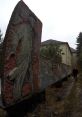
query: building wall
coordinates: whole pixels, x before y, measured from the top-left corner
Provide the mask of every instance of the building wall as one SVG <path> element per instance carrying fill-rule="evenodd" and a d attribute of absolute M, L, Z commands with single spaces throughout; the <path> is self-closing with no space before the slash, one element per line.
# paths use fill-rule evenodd
<path fill-rule="evenodd" d="M 72 54 L 70 50 L 68 45 L 66 44 L 61 44 L 60 47 L 61 50 L 62 48 L 62 54 L 63 52 L 62 57 L 62 63 L 66 64 L 67 65 L 72 66 Z"/>
<path fill-rule="evenodd" d="M 73 65 L 72 66 L 73 62 L 73 59 L 75 59 L 73 54 L 68 44 L 69 43 L 59 43 L 57 44 L 61 47 L 59 48 L 62 49 L 62 53 L 64 53 L 60 56 L 62 56 L 62 63 L 63 63 L 72 67 Z M 47 44 L 43 45 L 45 48 L 46 45 Z M 54 45 L 55 47 L 55 44 Z M 74 64 L 75 64 L 75 63 L 74 62 Z"/>
<path fill-rule="evenodd" d="M 77 67 L 77 56 L 75 52 L 73 53 L 72 54 L 72 65 L 73 69 L 75 67 Z"/>

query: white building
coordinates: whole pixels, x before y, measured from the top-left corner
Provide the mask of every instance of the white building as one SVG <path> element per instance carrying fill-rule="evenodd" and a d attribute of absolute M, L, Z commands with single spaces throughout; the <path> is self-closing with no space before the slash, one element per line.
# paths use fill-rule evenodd
<path fill-rule="evenodd" d="M 67 42 L 63 42 L 55 40 L 49 39 L 51 40 L 49 40 L 42 42 L 42 44 L 40 45 L 45 46 L 49 44 L 52 44 L 57 45 L 57 43 L 62 51 L 62 55 L 61 53 L 62 59 L 62 63 L 67 65 L 71 67 L 75 64 L 76 64 L 75 58 L 76 60 L 76 55 L 73 55 L 77 53 L 74 51 L 75 52 L 74 54 L 70 47 L 68 43 Z M 74 60 L 73 61 L 73 59 L 74 59 Z"/>

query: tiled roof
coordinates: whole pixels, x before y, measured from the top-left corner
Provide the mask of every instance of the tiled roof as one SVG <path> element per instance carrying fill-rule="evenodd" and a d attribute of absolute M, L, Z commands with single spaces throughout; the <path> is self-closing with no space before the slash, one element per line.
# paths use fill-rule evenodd
<path fill-rule="evenodd" d="M 67 42 L 58 41 L 56 40 L 51 39 L 47 40 L 41 43 L 43 45 L 52 44 L 56 44 L 67 43 Z"/>

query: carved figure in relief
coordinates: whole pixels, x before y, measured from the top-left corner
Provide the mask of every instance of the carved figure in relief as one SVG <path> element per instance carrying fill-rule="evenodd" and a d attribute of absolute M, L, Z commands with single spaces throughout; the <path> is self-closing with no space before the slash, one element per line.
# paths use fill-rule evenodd
<path fill-rule="evenodd" d="M 34 37 L 35 31 L 34 33 L 33 27 L 35 22 L 33 21 L 35 20 L 31 18 L 33 17 L 29 17 L 28 15 L 28 20 L 26 20 L 27 18 L 24 17 L 19 14 L 18 16 L 18 13 L 16 18 L 18 18 L 17 23 L 15 18 L 14 20 L 14 23 L 12 23 L 12 29 L 11 34 L 12 32 L 11 36 L 12 34 L 11 48 L 8 56 L 10 56 L 8 59 L 12 59 L 11 58 L 11 55 L 13 59 L 12 60 L 13 60 L 15 64 L 12 69 L 10 68 L 9 72 L 8 70 L 7 79 L 10 80 L 12 83 L 13 81 L 13 96 L 15 100 L 19 99 L 22 95 L 22 89 L 24 82 L 27 78 L 27 82 L 29 78 L 31 83 L 32 80 L 31 73 L 30 74 L 31 70 L 31 64 L 30 66 L 31 61 L 32 47 L 32 40 Z M 8 62 L 12 64 L 11 61 L 11 60 L 7 60 L 10 61 Z"/>

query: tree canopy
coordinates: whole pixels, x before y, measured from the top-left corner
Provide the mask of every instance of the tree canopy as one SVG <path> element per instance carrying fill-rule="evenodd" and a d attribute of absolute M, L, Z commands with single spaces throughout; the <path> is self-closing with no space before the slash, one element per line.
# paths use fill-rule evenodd
<path fill-rule="evenodd" d="M 0 43 L 2 39 L 2 33 L 0 28 Z"/>
<path fill-rule="evenodd" d="M 82 32 L 80 32 L 77 38 L 77 60 L 78 66 L 81 70 L 82 68 Z"/>
<path fill-rule="evenodd" d="M 52 65 L 56 64 L 60 64 L 62 61 L 61 53 L 62 51 L 59 47 L 59 45 L 50 44 L 42 47 L 41 48 L 40 53 L 41 57 L 45 59 L 50 61 Z"/>

